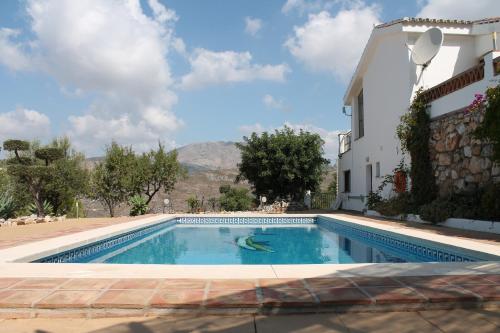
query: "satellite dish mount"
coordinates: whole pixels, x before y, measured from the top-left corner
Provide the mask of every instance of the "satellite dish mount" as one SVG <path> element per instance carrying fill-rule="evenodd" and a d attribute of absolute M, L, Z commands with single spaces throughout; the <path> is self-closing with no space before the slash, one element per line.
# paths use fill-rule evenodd
<path fill-rule="evenodd" d="M 438 28 L 430 28 L 421 35 L 417 40 L 411 52 L 411 58 L 412 62 L 418 66 L 422 66 L 422 71 L 429 65 L 432 60 L 438 53 L 442 45 L 443 41 L 443 35 L 442 31 Z"/>

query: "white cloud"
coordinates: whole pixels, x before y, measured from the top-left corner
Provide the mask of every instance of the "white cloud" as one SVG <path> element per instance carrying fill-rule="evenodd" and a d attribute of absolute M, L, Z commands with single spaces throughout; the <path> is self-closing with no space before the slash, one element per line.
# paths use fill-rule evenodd
<path fill-rule="evenodd" d="M 429 0 L 425 2 L 423 7 L 417 15 L 417 17 L 432 18 L 466 19 L 473 20 L 497 16 L 500 12 L 500 1 L 496 0 L 473 0 L 475 1 L 467 0 Z"/>
<path fill-rule="evenodd" d="M 277 99 L 273 96 L 269 94 L 265 94 L 262 100 L 264 102 L 263 103 L 266 107 L 270 109 L 274 109 L 286 112 L 291 111 L 291 109 L 287 106 L 286 105 L 283 99 Z"/>
<path fill-rule="evenodd" d="M 325 142 L 324 146 L 323 146 L 326 158 L 330 159 L 331 163 L 336 162 L 338 155 L 338 134 L 343 131 L 337 130 L 332 130 L 332 131 L 310 124 L 296 124 L 285 122 L 282 126 L 276 127 L 271 127 L 273 126 L 266 127 L 258 123 L 251 125 L 243 125 L 239 127 L 239 130 L 242 134 L 247 136 L 254 132 L 261 133 L 265 131 L 270 132 L 274 132 L 275 129 L 281 129 L 287 126 L 291 128 L 297 132 L 302 130 L 318 134 Z"/>
<path fill-rule="evenodd" d="M 262 20 L 257 18 L 246 17 L 245 20 L 245 32 L 250 35 L 254 37 L 255 37 L 262 28 Z"/>
<path fill-rule="evenodd" d="M 8 139 L 20 139 L 29 140 L 37 138 L 38 139 L 48 139 L 50 132 L 50 120 L 46 115 L 37 111 L 23 108 L 18 108 L 17 110 L 3 113 L 0 113 L 0 143 Z"/>
<path fill-rule="evenodd" d="M 190 58 L 191 72 L 181 78 L 181 87 L 185 89 L 194 89 L 209 85 L 218 84 L 242 82 L 248 82 L 256 80 L 264 80 L 281 82 L 285 80 L 285 76 L 290 70 L 286 64 L 268 65 L 252 64 L 252 55 L 248 52 L 238 52 L 230 51 L 216 52 L 200 48 L 196 50 Z"/>
<path fill-rule="evenodd" d="M 287 0 L 283 6 L 281 10 L 284 14 L 288 14 L 294 11 L 301 15 L 305 13 L 312 12 L 317 12 L 322 10 L 326 10 L 330 9 L 333 5 L 337 3 L 342 2 L 341 0 Z"/>
<path fill-rule="evenodd" d="M 105 143 L 101 140 L 107 130 L 107 138 L 121 139 L 125 142 L 141 146 L 154 145 L 159 138 L 163 140 L 182 123 L 171 110 L 178 98 L 173 91 L 174 82 L 167 59 L 169 51 L 185 52 L 185 44 L 174 34 L 174 23 L 178 19 L 174 11 L 165 7 L 157 0 L 148 0 L 153 16 L 145 15 L 139 0 L 125 0 L 107 1 L 93 0 L 83 1 L 27 0 L 27 10 L 34 38 L 28 43 L 31 47 L 30 58 L 34 59 L 37 69 L 51 75 L 61 84 L 63 91 L 75 91 L 81 96 L 86 94 L 96 97 L 85 115 L 71 117 L 68 135 L 73 138 L 77 147 L 86 147 L 88 153 L 97 153 Z M 3 30 L 4 39 L 0 39 L 0 47 L 10 41 L 14 33 Z M 12 49 L 12 42 L 9 49 L 16 56 L 15 51 L 20 51 L 20 47 Z M 20 64 L 17 69 L 23 69 L 28 66 Z M 6 56 L 1 52 L 0 60 Z M 145 133 L 133 133 L 140 130 Z"/>
<path fill-rule="evenodd" d="M 25 55 L 21 47 L 21 45 L 14 42 L 12 40 L 21 33 L 17 30 L 5 28 L 0 28 L 0 63 L 12 70 L 24 70 L 29 69 L 31 60 Z"/>
<path fill-rule="evenodd" d="M 308 21 L 302 26 L 294 26 L 294 35 L 284 43 L 293 56 L 313 71 L 322 71 L 331 73 L 344 82 L 349 79 L 361 55 L 363 49 L 369 37 L 374 25 L 380 22 L 380 8 L 375 5 L 367 6 L 357 1 L 353 8 L 340 10 L 335 16 L 331 16 L 327 11 L 309 15 Z"/>

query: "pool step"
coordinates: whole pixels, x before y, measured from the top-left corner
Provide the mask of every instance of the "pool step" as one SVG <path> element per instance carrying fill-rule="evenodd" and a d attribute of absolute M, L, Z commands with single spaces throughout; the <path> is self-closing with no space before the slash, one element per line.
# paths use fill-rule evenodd
<path fill-rule="evenodd" d="M 245 313 L 260 314 L 286 313 L 418 311 L 432 309 L 475 308 L 500 309 L 500 275 L 458 275 L 387 277 L 329 277 L 302 279 L 238 279 L 216 280 L 192 279 L 103 279 L 89 278 L 67 279 L 45 278 L 0 278 L 0 318 L 69 317 L 89 318 L 131 316 L 152 316 L 188 313 L 213 314 L 241 314 Z"/>

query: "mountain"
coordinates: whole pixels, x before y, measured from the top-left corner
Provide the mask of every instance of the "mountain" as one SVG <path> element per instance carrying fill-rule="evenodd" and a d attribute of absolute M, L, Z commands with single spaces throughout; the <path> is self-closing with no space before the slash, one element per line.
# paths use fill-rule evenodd
<path fill-rule="evenodd" d="M 179 148 L 177 148 L 179 162 L 191 169 L 199 170 L 202 169 L 211 170 L 232 169 L 236 169 L 241 157 L 239 149 L 236 146 L 234 142 L 225 142 L 219 141 L 217 142 L 207 142 L 190 144 Z"/>

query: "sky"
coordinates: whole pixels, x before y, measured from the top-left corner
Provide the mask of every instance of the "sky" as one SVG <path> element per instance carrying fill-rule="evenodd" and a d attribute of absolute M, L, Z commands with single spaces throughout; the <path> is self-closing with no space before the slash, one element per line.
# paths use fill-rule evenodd
<path fill-rule="evenodd" d="M 162 142 L 169 148 L 205 141 L 240 141 L 252 132 L 272 131 L 285 125 L 320 134 L 324 141 L 326 158 L 337 159 L 337 134 L 350 128 L 349 118 L 342 114 L 342 96 L 374 25 L 404 17 L 476 19 L 500 15 L 500 0 L 152 0 L 1 0 L 0 5 L 0 141 L 10 138 L 37 139 L 46 142 L 57 136 L 68 136 L 77 149 L 89 156 L 100 156 L 111 140 L 131 146 L 137 151 L 145 151 Z"/>

